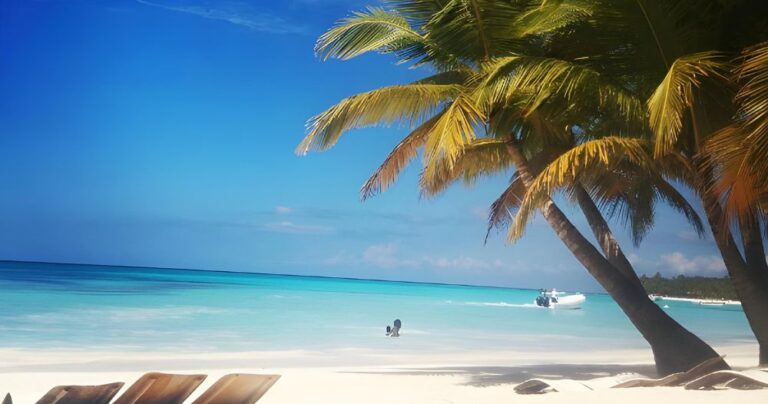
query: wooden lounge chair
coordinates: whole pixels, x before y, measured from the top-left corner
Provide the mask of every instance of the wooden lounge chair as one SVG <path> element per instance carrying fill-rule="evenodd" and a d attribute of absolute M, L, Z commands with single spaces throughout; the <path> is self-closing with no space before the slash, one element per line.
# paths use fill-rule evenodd
<path fill-rule="evenodd" d="M 108 404 L 123 386 L 122 382 L 91 386 L 57 386 L 53 388 L 40 399 L 36 404 Z M 8 397 L 9 401 L 10 404 L 10 397 Z"/>
<path fill-rule="evenodd" d="M 541 394 L 553 392 L 565 392 L 588 391 L 592 391 L 592 389 L 579 381 L 567 379 L 544 379 L 536 378 L 527 380 L 514 387 L 514 391 L 519 394 Z"/>
<path fill-rule="evenodd" d="M 727 366 L 723 360 L 724 356 L 713 358 L 704 361 L 685 372 L 674 373 L 659 379 L 633 379 L 613 386 L 613 388 L 648 387 L 673 386 L 681 386 L 712 372 L 723 369 L 723 365 Z"/>
<path fill-rule="evenodd" d="M 752 369 L 741 371 L 724 370 L 714 372 L 701 377 L 685 385 L 685 390 L 711 390 L 720 387 L 747 390 L 768 388 L 768 369 Z"/>
<path fill-rule="evenodd" d="M 195 404 L 252 404 L 258 401 L 271 387 L 280 377 L 279 375 L 232 374 L 229 374 L 222 377 L 192 403 Z"/>
<path fill-rule="evenodd" d="M 140 378 L 123 393 L 113 404 L 182 404 L 205 379 L 207 375 L 188 375 L 168 374 L 153 372 L 144 375 Z"/>

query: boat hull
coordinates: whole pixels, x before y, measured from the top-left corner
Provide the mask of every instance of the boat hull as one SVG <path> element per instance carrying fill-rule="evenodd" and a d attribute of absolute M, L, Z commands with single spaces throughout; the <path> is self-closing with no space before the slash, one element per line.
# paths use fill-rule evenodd
<path fill-rule="evenodd" d="M 580 309 L 586 300 L 585 296 L 581 294 L 577 294 L 575 295 L 571 295 L 559 297 L 557 302 L 552 304 L 551 307 L 554 309 Z"/>
<path fill-rule="evenodd" d="M 533 302 L 540 307 L 563 310 L 572 309 L 580 309 L 583 304 L 586 300 L 586 296 L 582 294 L 576 294 L 572 295 L 554 297 L 541 296 Z"/>

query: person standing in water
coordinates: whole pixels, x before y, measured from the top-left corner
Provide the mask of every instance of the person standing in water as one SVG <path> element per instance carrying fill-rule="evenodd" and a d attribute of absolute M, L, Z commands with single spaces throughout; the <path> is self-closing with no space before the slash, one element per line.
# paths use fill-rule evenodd
<path fill-rule="evenodd" d="M 394 326 L 390 329 L 388 331 L 388 335 L 392 337 L 399 337 L 399 331 L 401 327 L 401 320 L 397 318 L 394 322 Z"/>

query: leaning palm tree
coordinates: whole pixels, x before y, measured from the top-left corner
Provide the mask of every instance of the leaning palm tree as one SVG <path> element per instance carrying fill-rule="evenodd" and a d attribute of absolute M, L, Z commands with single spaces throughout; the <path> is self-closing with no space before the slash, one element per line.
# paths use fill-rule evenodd
<path fill-rule="evenodd" d="M 674 154 L 689 166 L 686 183 L 695 191 L 702 204 L 716 243 L 760 347 L 760 363 L 768 363 L 768 270 L 760 229 L 760 216 L 747 213 L 738 218 L 738 232 L 734 232 L 728 224 L 722 201 L 724 196 L 715 185 L 723 166 L 712 165 L 706 145 L 736 134 L 739 126 L 756 134 L 766 125 L 765 118 L 755 107 L 766 101 L 759 91 L 760 86 L 744 87 L 738 97 L 743 102 L 741 111 L 735 111 L 730 101 L 732 82 L 729 78 L 729 58 L 739 53 L 742 48 L 768 38 L 768 30 L 761 19 L 755 20 L 751 15 L 766 15 L 766 2 L 750 0 L 735 0 L 727 2 L 712 0 L 695 2 L 679 0 L 655 5 L 664 12 L 649 21 L 648 25 L 656 28 L 668 25 L 670 30 L 654 29 L 654 41 L 634 41 L 634 47 L 647 49 L 646 53 L 656 51 L 663 65 L 639 74 L 648 83 L 659 83 L 642 97 L 648 96 L 649 122 L 653 132 L 653 155 L 657 159 Z M 766 63 L 757 52 L 743 65 L 742 74 L 759 84 L 759 65 Z M 749 174 L 749 166 L 759 160 L 761 149 L 756 146 L 742 173 Z M 741 177 L 749 181 L 749 175 Z"/>
<path fill-rule="evenodd" d="M 618 50 L 599 62 L 607 69 L 618 72 L 621 80 L 629 84 L 636 96 L 648 99 L 650 134 L 636 132 L 633 139 L 622 139 L 611 136 L 591 141 L 566 153 L 544 170 L 530 188 L 512 231 L 518 233 L 522 230 L 532 210 L 554 191 L 582 178 L 608 172 L 617 164 L 634 164 L 647 170 L 656 170 L 689 186 L 702 203 L 711 230 L 760 347 L 760 363 L 768 363 L 768 267 L 760 232 L 763 210 L 742 207 L 760 207 L 760 195 L 765 195 L 764 171 L 756 170 L 765 164 L 763 136 L 767 124 L 765 110 L 765 48 L 758 47 L 748 51 L 735 80 L 731 79 L 728 57 L 737 54 L 743 46 L 765 39 L 768 33 L 762 21 L 756 21 L 749 16 L 766 8 L 764 2 L 745 0 L 721 1 L 615 1 L 609 10 L 603 1 L 570 2 L 566 0 L 555 5 L 565 7 L 561 12 L 567 12 L 569 3 L 577 3 L 589 10 L 589 18 L 571 18 L 572 35 L 588 35 L 597 39 L 600 47 Z M 738 110 L 729 102 L 731 87 L 740 80 L 746 81 L 736 98 L 740 105 Z M 734 234 L 728 220 L 728 206 L 736 206 L 739 233 Z M 619 23 L 625 30 L 615 30 Z M 754 148 L 744 149 L 745 142 Z"/>
<path fill-rule="evenodd" d="M 515 167 L 512 184 L 495 205 L 495 219 L 516 193 L 524 192 L 533 183 L 537 164 L 553 151 L 552 145 L 573 136 L 573 131 L 547 130 L 551 118 L 564 122 L 581 122 L 580 127 L 597 130 L 609 126 L 627 129 L 639 120 L 641 103 L 623 88 L 612 85 L 602 72 L 558 56 L 569 54 L 558 41 L 561 27 L 567 26 L 572 18 L 567 12 L 559 18 L 545 18 L 538 1 L 438 0 L 395 0 L 389 9 L 372 8 L 343 20 L 319 39 L 316 51 L 324 58 L 333 57 L 347 59 L 371 51 L 396 55 L 399 61 L 416 66 L 427 65 L 436 74 L 412 83 L 386 87 L 348 97 L 310 120 L 308 133 L 297 149 L 299 154 L 331 148 L 349 129 L 400 122 L 414 128 L 398 145 L 363 187 L 362 196 L 366 198 L 387 188 L 407 164 L 423 149 L 424 166 L 421 183 L 424 190 L 437 187 L 458 168 L 470 147 L 485 146 L 503 154 L 503 159 Z M 549 199 L 538 205 L 538 209 L 566 246 L 598 282 L 608 291 L 651 346 L 659 372 L 664 374 L 687 369 L 699 362 L 717 355 L 709 346 L 681 326 L 649 300 L 629 262 L 622 252 L 587 187 L 594 185 L 586 182 L 574 188 L 574 195 L 589 218 L 590 226 L 600 242 L 598 249 L 573 224 L 553 200 Z M 602 111 L 617 111 L 625 120 L 614 119 Z M 583 101 L 578 107 L 566 108 L 577 98 Z M 484 171 L 483 162 L 472 169 Z M 544 90 L 538 85 L 543 82 L 550 83 Z M 546 111 L 565 111 L 549 115 Z"/>

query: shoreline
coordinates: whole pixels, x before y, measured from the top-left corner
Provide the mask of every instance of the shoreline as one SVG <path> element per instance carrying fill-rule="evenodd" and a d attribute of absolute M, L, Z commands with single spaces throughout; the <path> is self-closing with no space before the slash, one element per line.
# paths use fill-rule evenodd
<path fill-rule="evenodd" d="M 598 350 L 583 350 L 533 351 L 522 348 L 514 349 L 434 350 L 429 351 L 389 346 L 385 349 L 367 348 L 341 348 L 314 350 L 303 349 L 232 351 L 124 351 L 117 349 L 108 350 L 0 348 L 0 374 L 35 372 L 58 372 L 127 371 L 154 368 L 192 369 L 197 368 L 250 368 L 257 362 L 260 367 L 281 368 L 317 368 L 362 367 L 393 368 L 401 367 L 492 366 L 516 366 L 566 364 L 636 365 L 653 363 L 653 356 L 649 348 L 618 348 Z M 726 343 L 712 346 L 734 367 L 751 367 L 758 356 L 758 343 Z"/>
<path fill-rule="evenodd" d="M 653 300 L 656 301 L 656 299 L 664 301 L 679 301 L 700 304 L 714 303 L 718 305 L 736 305 L 741 306 L 741 302 L 736 300 L 719 299 L 711 298 L 690 298 L 676 297 L 661 295 L 656 295 L 652 294 L 648 296 Z"/>
<path fill-rule="evenodd" d="M 393 353 L 373 350 L 289 351 L 269 351 L 210 353 L 131 353 L 128 358 L 120 351 L 22 350 L 2 348 L 0 354 L 3 360 L 0 366 L 0 395 L 11 392 L 15 402 L 34 402 L 53 386 L 64 384 L 97 384 L 122 381 L 129 385 L 145 372 L 152 371 L 207 374 L 208 378 L 197 391 L 198 395 L 224 374 L 237 373 L 281 374 L 281 378 L 259 403 L 269 404 L 286 403 L 392 403 L 392 392 L 397 392 L 399 403 L 507 403 L 511 400 L 522 403 L 554 402 L 566 399 L 579 402 L 608 403 L 614 402 L 641 403 L 655 400 L 710 403 L 737 400 L 741 403 L 756 403 L 765 399 L 765 391 L 690 392 L 679 388 L 651 388 L 603 390 L 583 393 L 553 393 L 533 396 L 517 395 L 513 390 L 514 385 L 533 377 L 588 379 L 628 372 L 653 376 L 652 356 L 648 349 L 532 353 L 521 350 L 414 354 L 408 351 Z M 736 368 L 755 366 L 757 355 L 757 344 L 741 344 L 715 347 Z"/>

